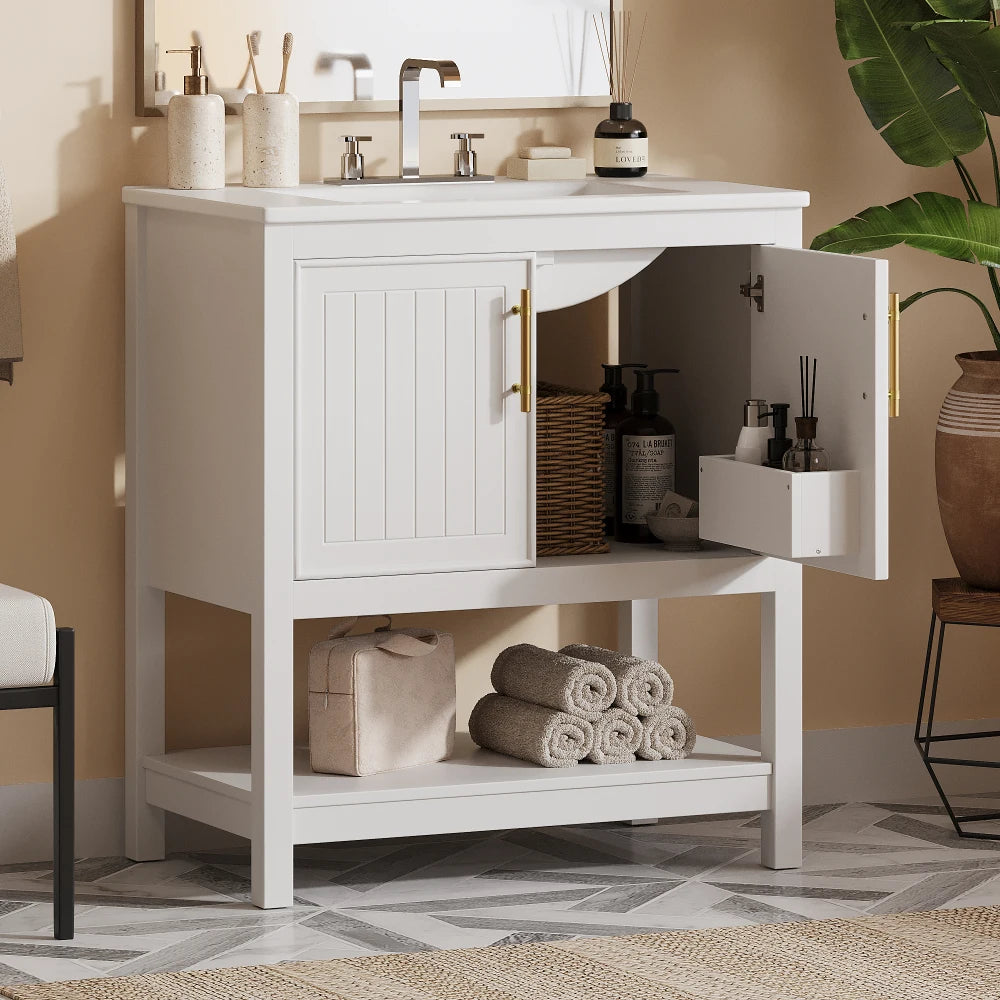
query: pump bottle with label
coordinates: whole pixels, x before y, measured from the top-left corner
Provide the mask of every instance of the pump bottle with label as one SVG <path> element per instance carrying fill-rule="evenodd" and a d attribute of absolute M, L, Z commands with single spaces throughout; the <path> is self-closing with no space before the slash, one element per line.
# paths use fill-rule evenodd
<path fill-rule="evenodd" d="M 656 541 L 647 525 L 646 514 L 655 512 L 664 495 L 675 488 L 675 429 L 671 422 L 659 414 L 659 395 L 654 387 L 657 374 L 678 373 L 678 369 L 649 369 L 636 371 L 637 387 L 632 397 L 632 415 L 618 425 L 616 437 L 616 493 L 617 507 L 615 537 L 619 542 L 646 543 Z"/>
<path fill-rule="evenodd" d="M 200 45 L 193 45 L 186 49 L 168 50 L 170 54 L 178 53 L 189 54 L 191 61 L 191 72 L 184 77 L 184 93 L 173 96 L 168 104 L 167 123 L 168 186 L 173 189 L 190 190 L 209 190 L 225 188 L 225 105 L 221 96 L 209 92 L 208 79 L 202 69 L 202 49 Z"/>
<path fill-rule="evenodd" d="M 628 405 L 628 391 L 622 380 L 623 369 L 646 369 L 646 364 L 621 363 L 619 364 L 602 364 L 605 371 L 605 380 L 599 391 L 610 396 L 610 400 L 605 406 L 603 438 L 604 444 L 604 499 L 605 533 L 612 536 L 615 532 L 616 492 L 617 475 L 616 470 L 616 434 L 618 425 L 630 416 Z"/>

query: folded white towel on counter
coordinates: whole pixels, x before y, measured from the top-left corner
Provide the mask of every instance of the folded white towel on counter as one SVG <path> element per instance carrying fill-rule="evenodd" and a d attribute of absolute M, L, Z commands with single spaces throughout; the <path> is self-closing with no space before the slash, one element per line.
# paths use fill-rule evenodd
<path fill-rule="evenodd" d="M 521 147 L 519 154 L 520 158 L 525 159 L 569 159 L 572 155 L 571 147 L 548 145 L 541 145 L 539 146 L 529 146 Z"/>

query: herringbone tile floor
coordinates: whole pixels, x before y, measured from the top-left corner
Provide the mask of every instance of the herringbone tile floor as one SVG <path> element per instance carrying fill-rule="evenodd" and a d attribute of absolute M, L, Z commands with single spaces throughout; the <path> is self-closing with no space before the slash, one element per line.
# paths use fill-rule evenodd
<path fill-rule="evenodd" d="M 800 871 L 773 872 L 759 867 L 757 817 L 744 815 L 635 827 L 611 824 L 301 848 L 296 867 L 296 905 L 289 910 L 262 912 L 250 905 L 248 856 L 245 850 L 178 855 L 159 863 L 134 864 L 121 858 L 84 859 L 77 864 L 77 939 L 71 943 L 51 940 L 50 869 L 43 864 L 0 867 L 0 983 L 69 979 L 348 956 L 377 952 L 466 947 L 588 935 L 608 935 L 1000 903 L 1000 843 L 957 839 L 938 805 L 929 799 L 913 803 L 864 803 L 811 807 L 805 813 L 806 862 Z M 961 799 L 965 811 L 1000 809 L 999 795 Z"/>

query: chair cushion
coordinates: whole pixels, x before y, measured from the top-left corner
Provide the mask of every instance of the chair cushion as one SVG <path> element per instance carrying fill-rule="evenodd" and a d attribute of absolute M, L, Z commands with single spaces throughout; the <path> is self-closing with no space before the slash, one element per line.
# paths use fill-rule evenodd
<path fill-rule="evenodd" d="M 49 602 L 40 596 L 0 584 L 0 688 L 30 687 L 51 684 L 54 675 L 55 663 L 56 635 L 54 612 Z"/>

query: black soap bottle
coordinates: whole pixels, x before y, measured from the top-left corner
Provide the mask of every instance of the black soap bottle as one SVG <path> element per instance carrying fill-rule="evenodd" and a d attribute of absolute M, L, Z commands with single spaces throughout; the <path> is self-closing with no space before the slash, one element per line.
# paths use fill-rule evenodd
<path fill-rule="evenodd" d="M 616 434 L 618 425 L 630 416 L 628 405 L 628 391 L 622 380 L 623 369 L 646 369 L 646 364 L 621 363 L 623 364 L 603 364 L 605 375 L 600 391 L 608 395 L 610 400 L 605 406 L 603 438 L 604 444 L 604 499 L 605 533 L 612 536 L 615 531 L 616 491 Z"/>
<path fill-rule="evenodd" d="M 678 369 L 649 369 L 636 371 L 637 387 L 632 397 L 631 416 L 618 424 L 616 446 L 616 518 L 615 539 L 620 542 L 643 543 L 656 541 L 647 526 L 646 515 L 655 512 L 665 493 L 674 489 L 675 477 L 675 429 L 671 422 L 659 413 L 659 395 L 655 388 L 655 376 L 665 373 L 678 373 Z"/>
<path fill-rule="evenodd" d="M 612 102 L 610 106 L 610 117 L 600 123 L 595 131 L 594 146 L 594 160 L 595 172 L 599 177 L 622 178 L 633 178 L 645 175 L 648 168 L 648 133 L 643 123 L 632 118 L 632 104 L 628 102 Z"/>

